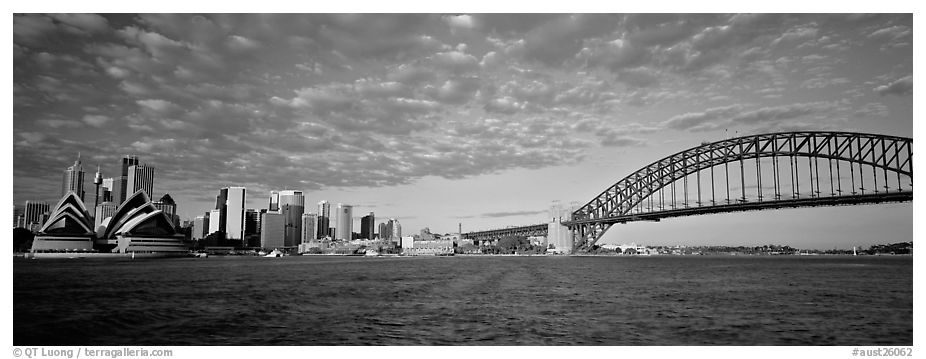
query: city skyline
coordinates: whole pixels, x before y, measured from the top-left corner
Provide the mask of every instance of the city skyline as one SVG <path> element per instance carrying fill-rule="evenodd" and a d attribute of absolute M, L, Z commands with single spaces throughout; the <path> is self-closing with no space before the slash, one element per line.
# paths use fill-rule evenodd
<path fill-rule="evenodd" d="M 848 130 L 912 137 L 912 15 L 667 14 L 415 15 L 31 15 L 14 16 L 14 110 L 13 133 L 14 204 L 31 201 L 58 202 L 50 193 L 60 186 L 60 175 L 79 151 L 87 167 L 101 166 L 104 177 L 116 177 L 120 159 L 133 152 L 159 171 L 152 199 L 170 192 L 182 219 L 191 219 L 212 208 L 218 188 L 241 185 L 251 191 L 244 208 L 266 208 L 270 190 L 291 189 L 302 191 L 307 202 L 351 203 L 359 214 L 374 210 L 379 218 L 397 218 L 411 233 L 428 226 L 436 233 L 453 233 L 462 221 L 464 232 L 546 222 L 551 205 L 583 204 L 627 174 L 665 156 L 710 141 L 741 135 L 786 130 Z M 733 224 L 764 229 L 746 239 L 727 238 L 716 244 L 785 244 L 808 248 L 861 245 L 882 241 L 869 236 L 887 231 L 904 241 L 912 237 L 912 204 L 805 209 L 704 216 L 614 227 L 601 243 L 708 244 L 722 226 Z M 814 238 L 794 238 L 793 234 L 810 230 Z"/>

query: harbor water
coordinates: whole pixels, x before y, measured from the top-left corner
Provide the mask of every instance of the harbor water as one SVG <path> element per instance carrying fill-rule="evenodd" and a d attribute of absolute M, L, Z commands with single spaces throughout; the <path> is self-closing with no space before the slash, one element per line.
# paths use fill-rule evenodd
<path fill-rule="evenodd" d="M 208 258 L 129 260 L 13 260 L 13 345 L 20 345 L 615 345 L 913 345 L 913 256 L 794 256 L 510 257 L 457 256 L 453 257 L 365 257 L 297 256 L 276 258 L 212 256 Z"/>

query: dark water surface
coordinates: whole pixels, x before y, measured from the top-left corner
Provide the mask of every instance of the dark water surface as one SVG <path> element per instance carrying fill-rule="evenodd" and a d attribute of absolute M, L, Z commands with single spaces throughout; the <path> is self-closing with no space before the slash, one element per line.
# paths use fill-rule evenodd
<path fill-rule="evenodd" d="M 409 258 L 307 257 L 230 257 L 121 261 L 83 260 L 13 260 L 14 345 L 577 345 L 913 345 L 913 257 L 809 257 L 425 257 Z"/>

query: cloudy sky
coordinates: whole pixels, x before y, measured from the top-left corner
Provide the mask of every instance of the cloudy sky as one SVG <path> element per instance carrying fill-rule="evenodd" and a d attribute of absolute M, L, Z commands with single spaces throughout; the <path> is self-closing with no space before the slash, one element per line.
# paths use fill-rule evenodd
<path fill-rule="evenodd" d="M 461 222 L 465 231 L 544 222 L 551 204 L 585 203 L 620 178 L 662 157 L 725 136 L 787 130 L 844 130 L 912 136 L 912 15 L 725 15 L 627 14 L 333 15 L 46 15 L 30 14 L 13 16 L 13 201 L 58 200 L 62 172 L 80 153 L 90 181 L 98 163 L 105 177 L 117 176 L 120 158 L 128 153 L 157 168 L 154 195 L 172 194 L 185 220 L 210 209 L 221 186 L 247 186 L 249 208 L 266 208 L 270 189 L 303 189 L 310 210 L 320 200 L 353 204 L 356 217 L 373 210 L 378 218 L 397 217 L 407 233 L 427 226 L 437 233 L 453 232 Z M 614 227 L 603 241 L 660 244 L 712 241 L 723 244 L 777 243 L 826 248 L 912 239 L 912 204 L 708 216 Z M 776 229 L 776 237 L 721 235 L 724 226 Z"/>

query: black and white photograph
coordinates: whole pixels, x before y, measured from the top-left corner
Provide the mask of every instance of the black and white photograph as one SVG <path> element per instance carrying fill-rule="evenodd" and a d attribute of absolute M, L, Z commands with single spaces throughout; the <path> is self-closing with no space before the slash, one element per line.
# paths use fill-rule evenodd
<path fill-rule="evenodd" d="M 542 356 L 536 345 L 590 349 L 604 357 L 684 355 L 679 349 L 717 349 L 722 357 L 857 357 L 914 356 L 913 13 L 762 12 L 751 13 L 631 12 L 528 12 L 386 12 L 225 12 L 217 4 L 212 12 L 12 12 L 12 181 L 12 350 L 14 359 L 180 357 L 233 354 L 292 357 L 335 355 L 359 346 L 422 347 L 517 347 Z"/>

